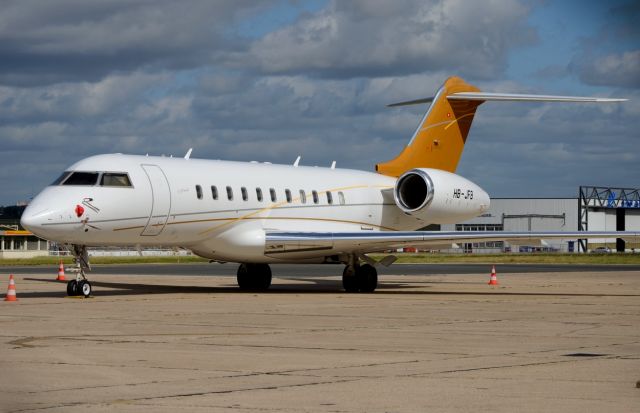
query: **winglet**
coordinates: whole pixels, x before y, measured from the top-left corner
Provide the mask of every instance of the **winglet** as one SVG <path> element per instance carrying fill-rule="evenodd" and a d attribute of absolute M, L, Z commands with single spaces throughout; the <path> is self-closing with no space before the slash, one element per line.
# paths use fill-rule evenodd
<path fill-rule="evenodd" d="M 190 159 L 190 156 L 192 152 L 193 148 L 189 148 L 189 150 L 188 151 L 184 157 L 184 159 Z"/>

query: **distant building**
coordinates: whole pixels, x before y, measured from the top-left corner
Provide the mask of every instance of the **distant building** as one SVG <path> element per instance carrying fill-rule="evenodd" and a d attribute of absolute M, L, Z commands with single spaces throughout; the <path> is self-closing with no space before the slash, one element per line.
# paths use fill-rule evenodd
<path fill-rule="evenodd" d="M 49 255 L 50 242 L 39 238 L 28 231 L 8 229 L 9 230 L 0 230 L 0 259 L 5 258 L 30 258 L 38 256 L 44 256 Z"/>
<path fill-rule="evenodd" d="M 640 231 L 640 201 L 637 189 L 586 187 L 580 187 L 578 198 L 492 198 L 490 209 L 484 214 L 473 219 L 455 224 L 441 225 L 441 231 L 516 231 L 520 232 L 539 231 Z M 572 252 L 589 251 L 596 247 L 606 247 L 613 251 L 629 251 L 633 248 L 638 249 L 637 245 L 627 245 L 621 241 L 591 239 L 588 244 L 585 240 L 549 240 L 537 245 L 511 245 L 503 242 L 471 243 L 459 245 L 457 249 L 467 252 L 498 252 L 502 251 L 521 252 L 551 251 Z"/>

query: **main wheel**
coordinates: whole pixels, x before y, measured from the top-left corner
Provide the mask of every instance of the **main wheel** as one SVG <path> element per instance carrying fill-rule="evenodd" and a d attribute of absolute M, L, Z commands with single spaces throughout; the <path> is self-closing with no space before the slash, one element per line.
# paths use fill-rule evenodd
<path fill-rule="evenodd" d="M 67 295 L 70 296 L 74 296 L 78 295 L 78 284 L 76 280 L 70 280 L 67 284 Z"/>
<path fill-rule="evenodd" d="M 92 287 L 89 281 L 85 280 L 83 280 L 78 283 L 77 294 L 78 295 L 83 295 L 85 298 L 90 296 L 92 291 Z"/>
<path fill-rule="evenodd" d="M 272 279 L 272 274 L 268 264 L 241 264 L 238 269 L 237 274 L 237 279 L 238 285 L 241 290 L 251 290 L 262 291 L 266 290 L 270 287 Z"/>
<path fill-rule="evenodd" d="M 368 264 L 360 266 L 357 272 L 356 277 L 358 280 L 358 284 L 360 292 L 373 292 L 377 287 L 377 270 L 372 266 Z"/>
<path fill-rule="evenodd" d="M 254 264 L 255 270 L 254 280 L 255 282 L 254 287 L 256 290 L 263 291 L 267 290 L 270 286 L 272 281 L 272 273 L 269 264 Z"/>
<path fill-rule="evenodd" d="M 249 273 L 248 264 L 240 264 L 240 265 L 237 271 L 237 281 L 238 285 L 241 290 L 251 290 L 251 278 Z"/>
<path fill-rule="evenodd" d="M 359 291 L 358 279 L 357 274 L 357 268 L 355 271 L 352 267 L 346 266 L 344 270 L 342 279 L 343 287 L 345 291 L 350 293 Z"/>

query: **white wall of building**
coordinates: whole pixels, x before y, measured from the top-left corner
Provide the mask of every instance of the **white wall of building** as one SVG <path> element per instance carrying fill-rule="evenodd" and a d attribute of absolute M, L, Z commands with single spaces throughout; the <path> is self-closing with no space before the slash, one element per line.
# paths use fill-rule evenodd
<path fill-rule="evenodd" d="M 491 207 L 483 216 L 455 224 L 441 226 L 442 231 L 455 231 L 462 226 L 472 230 L 496 230 L 493 226 L 498 225 L 505 231 L 578 231 L 578 198 L 496 198 L 491 200 Z M 588 214 L 588 229 L 592 231 L 616 231 L 616 209 L 599 208 L 601 209 L 590 209 Z M 640 210 L 634 209 L 626 209 L 626 230 L 640 231 Z M 546 241 L 544 245 L 564 251 L 568 251 L 568 241 Z M 605 240 L 593 240 L 589 243 L 603 243 L 607 241 L 608 246 L 615 249 L 615 241 Z M 517 252 L 517 247 L 511 249 Z"/>

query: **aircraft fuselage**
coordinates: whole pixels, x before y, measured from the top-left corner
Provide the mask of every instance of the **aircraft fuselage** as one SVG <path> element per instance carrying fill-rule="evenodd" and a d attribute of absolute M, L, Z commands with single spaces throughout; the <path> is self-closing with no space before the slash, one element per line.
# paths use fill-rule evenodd
<path fill-rule="evenodd" d="M 393 191 L 397 178 L 363 171 L 287 165 L 112 154 L 91 157 L 78 162 L 66 170 L 65 174 L 79 172 L 87 174 L 74 176 L 46 188 L 30 204 L 22 218 L 23 224 L 41 237 L 59 242 L 92 246 L 177 246 L 191 249 L 199 255 L 216 260 L 243 262 L 276 262 L 280 260 L 265 255 L 265 231 L 349 232 L 358 231 L 402 231 L 418 229 L 432 223 L 454 222 L 476 216 L 488 207 L 488 195 L 475 185 L 468 191 L 474 191 L 477 202 L 473 203 L 460 198 L 459 188 L 446 188 L 448 217 L 405 214 L 394 202 Z"/>

